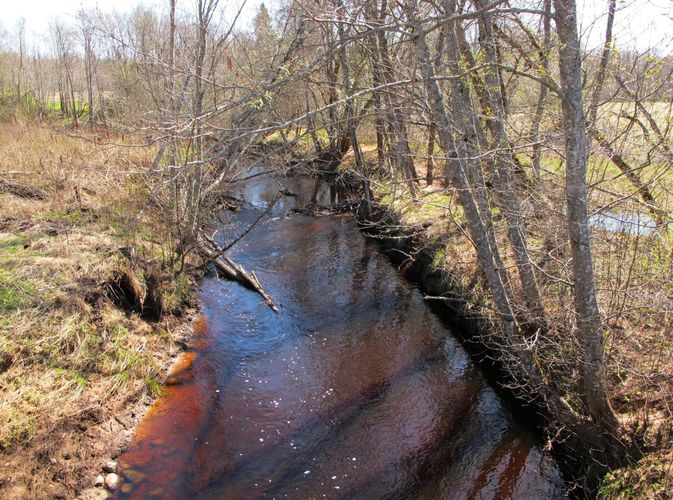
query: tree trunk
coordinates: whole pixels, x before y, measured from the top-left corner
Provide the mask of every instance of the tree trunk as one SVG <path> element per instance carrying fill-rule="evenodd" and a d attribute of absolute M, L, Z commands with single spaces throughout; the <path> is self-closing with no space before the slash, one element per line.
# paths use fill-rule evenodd
<path fill-rule="evenodd" d="M 540 86 L 536 108 L 529 135 L 533 144 L 533 151 L 532 162 L 533 174 L 536 179 L 540 179 L 541 171 L 542 144 L 540 144 L 540 129 L 544 110 L 544 106 L 548 91 L 547 86 L 542 82 Z M 540 55 L 542 59 L 542 70 L 545 74 L 549 74 L 549 60 L 548 51 L 551 45 L 551 0 L 544 0 L 545 15 L 543 21 L 543 50 Z"/>
<path fill-rule="evenodd" d="M 586 173 L 586 136 L 581 81 L 581 56 L 576 22 L 576 8 L 574 0 L 554 0 L 556 25 L 560 44 L 559 61 L 561 80 L 566 159 L 566 191 L 568 230 L 572 254 L 574 289 L 574 299 L 577 328 L 584 349 L 583 378 L 583 396 L 589 413 L 596 422 L 611 435 L 616 436 L 619 425 L 608 399 L 604 381 L 605 357 L 602 322 L 597 303 L 588 219 Z"/>
<path fill-rule="evenodd" d="M 397 159 L 400 172 L 404 177 L 412 197 L 416 199 L 416 184 L 418 180 L 409 143 L 406 123 L 400 105 L 395 94 L 388 92 L 383 93 L 386 103 L 386 118 L 397 141 Z M 391 83 L 394 78 L 393 67 L 385 31 L 379 30 L 376 47 L 374 56 L 377 60 L 380 71 L 379 82 L 384 83 Z M 385 20 L 385 13 L 388 1 L 384 0 L 381 6 L 381 11 L 378 22 L 382 24 Z"/>
<path fill-rule="evenodd" d="M 547 382 L 541 367 L 529 349 L 521 342 L 520 331 L 510 304 L 507 287 L 502 281 L 487 234 L 488 228 L 483 219 L 469 183 L 469 178 L 459 157 L 446 162 L 447 177 L 456 189 L 463 206 L 470 236 L 477 252 L 478 264 L 486 278 L 506 341 L 506 355 L 514 356 L 517 374 L 523 378 L 520 382 L 531 399 L 541 396 L 553 415 L 565 425 L 593 447 L 603 447 L 603 442 L 599 428 L 574 412 Z M 427 99 L 435 118 L 440 146 L 448 158 L 458 147 L 451 133 L 452 128 L 437 81 L 422 27 L 414 18 L 413 6 L 406 6 L 407 17 L 414 30 L 414 37 L 419 58 L 423 71 L 423 81 L 427 94 Z M 452 7 L 453 0 L 447 0 L 448 7 Z"/>
<path fill-rule="evenodd" d="M 451 132 L 453 128 L 446 112 L 444 101 L 435 77 L 435 73 L 423 30 L 419 23 L 415 20 L 413 7 L 409 5 L 406 8 L 409 22 L 413 25 L 418 57 L 423 70 L 423 81 L 428 97 L 428 101 L 435 119 L 440 146 L 449 159 L 446 163 L 446 174 L 457 191 L 464 210 L 471 238 L 474 244 L 480 268 L 485 276 L 495 304 L 501 326 L 508 336 L 515 335 L 518 330 L 505 284 L 502 279 L 502 275 L 496 263 L 498 259 L 496 255 L 497 250 L 492 247 L 491 242 L 495 240 L 487 235 L 488 228 L 484 221 L 490 219 L 490 213 L 482 214 L 472 191 L 462 158 L 468 157 L 464 154 L 464 147 L 458 145 Z"/>
<path fill-rule="evenodd" d="M 444 28 L 445 51 L 447 55 L 448 72 L 452 77 L 449 81 L 451 96 L 448 106 L 451 112 L 452 122 L 448 133 L 455 133 L 456 137 L 455 142 L 456 149 L 452 153 L 463 166 L 467 176 L 468 186 L 474 190 L 474 198 L 477 204 L 480 219 L 485 229 L 485 233 L 491 252 L 495 269 L 499 275 L 507 296 L 511 296 L 508 273 L 500 255 L 491 216 L 491 207 L 489 201 L 489 195 L 484 177 L 481 160 L 480 136 L 484 134 L 470 99 L 470 91 L 462 76 L 460 44 L 458 33 L 460 29 L 458 23 L 449 23 Z M 449 0 L 445 2 L 446 12 L 452 15 L 458 13 L 458 6 L 455 0 Z M 441 132 L 438 124 L 440 143 L 442 143 Z M 432 109 L 433 114 L 437 120 L 436 110 Z"/>
<path fill-rule="evenodd" d="M 655 199 L 650 189 L 630 166 L 623 156 L 616 150 L 604 134 L 599 130 L 597 120 L 598 110 L 600 106 L 613 44 L 612 36 L 616 5 L 616 0 L 609 0 L 605 38 L 598 70 L 596 76 L 588 113 L 588 125 L 590 137 L 594 139 L 607 154 L 611 162 L 620 170 L 636 189 L 637 193 L 645 203 L 657 224 L 662 225 L 664 221 L 662 211 L 657 208 Z"/>
<path fill-rule="evenodd" d="M 484 111 L 485 115 L 489 109 L 491 114 L 486 119 L 493 139 L 491 149 L 495 151 L 495 176 L 496 190 L 503 214 L 508 225 L 508 234 L 514 253 L 522 289 L 529 314 L 534 324 L 542 324 L 544 320 L 544 310 L 533 264 L 529 255 L 526 230 L 516 190 L 516 181 L 514 173 L 514 159 L 509 144 L 505 123 L 506 113 L 501 92 L 502 87 L 496 67 L 498 62 L 490 13 L 486 11 L 479 18 L 479 38 L 483 49 L 485 62 L 491 64 L 484 69 L 484 100 L 489 106 Z M 477 9 L 481 9 L 485 6 L 483 0 L 472 0 Z"/>
<path fill-rule="evenodd" d="M 357 138 L 355 119 L 355 112 L 352 98 L 346 99 L 346 125 L 355 155 L 357 169 L 362 178 L 362 185 L 365 196 L 365 216 L 372 214 L 372 197 L 367 174 Z M 339 8 L 339 14 L 338 35 L 341 47 L 339 51 L 340 62 L 342 71 L 342 83 L 345 94 L 350 97 L 352 93 L 350 73 L 345 40 L 345 34 L 343 18 L 344 12 L 343 4 L 341 0 L 337 0 L 337 4 Z"/>
<path fill-rule="evenodd" d="M 435 136 L 436 132 L 434 124 L 431 124 L 428 130 L 427 156 L 426 173 L 426 182 L 427 186 L 432 186 L 434 177 L 434 172 L 435 162 L 434 158 L 435 140 Z"/>

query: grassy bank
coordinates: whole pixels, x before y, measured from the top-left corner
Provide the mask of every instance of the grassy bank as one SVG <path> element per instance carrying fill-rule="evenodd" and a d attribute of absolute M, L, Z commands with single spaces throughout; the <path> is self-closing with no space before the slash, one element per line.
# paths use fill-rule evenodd
<path fill-rule="evenodd" d="M 167 231 L 144 205 L 148 196 L 138 176 L 138 166 L 149 163 L 152 150 L 125 145 L 121 137 L 101 143 L 96 136 L 81 133 L 75 138 L 47 126 L 14 123 L 0 123 L 0 259 L 0 464 L 0 495 L 4 498 L 48 497 L 72 497 L 91 486 L 103 463 L 129 443 L 137 419 L 160 390 L 164 373 L 189 331 L 188 309 L 192 299 L 190 282 L 184 277 L 176 278 L 168 263 Z M 142 296 L 149 284 L 159 288 L 165 313 L 160 318 L 126 301 L 119 280 L 132 281 Z M 144 217 L 136 217 L 143 207 Z"/>

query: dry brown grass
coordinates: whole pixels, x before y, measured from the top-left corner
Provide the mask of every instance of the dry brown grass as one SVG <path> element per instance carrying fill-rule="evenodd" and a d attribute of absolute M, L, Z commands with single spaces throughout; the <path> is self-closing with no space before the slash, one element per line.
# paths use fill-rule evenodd
<path fill-rule="evenodd" d="M 143 407 L 160 388 L 160 381 L 171 357 L 179 350 L 174 341 L 186 332 L 185 322 L 170 317 L 153 324 L 115 308 L 105 296 L 105 283 L 115 269 L 125 269 L 141 278 L 147 261 L 159 266 L 166 248 L 161 239 L 167 230 L 135 217 L 144 201 L 144 192 L 136 177 L 138 166 L 146 164 L 152 150 L 97 144 L 94 137 L 75 138 L 41 125 L 0 124 L 0 177 L 19 184 L 40 188 L 48 193 L 46 200 L 30 200 L 0 192 L 0 463 L 0 496 L 6 498 L 72 496 L 92 483 L 95 470 L 127 442 Z M 184 279 L 169 285 L 168 306 L 176 307 L 188 298 L 188 284 Z M 133 248 L 139 257 L 131 260 L 118 249 Z"/>

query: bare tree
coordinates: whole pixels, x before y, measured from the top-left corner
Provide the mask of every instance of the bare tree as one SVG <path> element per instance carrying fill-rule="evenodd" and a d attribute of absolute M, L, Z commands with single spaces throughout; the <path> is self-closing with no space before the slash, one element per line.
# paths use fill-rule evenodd
<path fill-rule="evenodd" d="M 22 88 L 26 47 L 26 41 L 25 37 L 26 23 L 25 18 L 21 17 L 17 22 L 16 26 L 18 53 L 18 67 L 15 78 L 15 98 L 17 103 L 21 102 L 22 98 Z"/>
<path fill-rule="evenodd" d="M 84 56 L 84 66 L 87 94 L 88 122 L 89 126 L 92 130 L 96 130 L 96 125 L 94 95 L 94 83 L 96 78 L 97 68 L 98 64 L 94 46 L 94 40 L 95 28 L 91 19 L 84 10 L 80 10 L 77 15 L 81 37 Z"/>
<path fill-rule="evenodd" d="M 581 339 L 584 353 L 583 374 L 584 402 L 594 420 L 613 436 L 617 436 L 619 424 L 611 407 L 605 387 L 605 352 L 602 321 L 597 302 L 588 218 L 586 172 L 587 153 L 586 148 L 586 134 L 582 90 L 580 45 L 577 30 L 577 14 L 574 0 L 554 0 L 556 26 L 559 39 L 559 64 L 561 77 L 563 120 L 565 138 L 567 215 L 569 239 L 572 253 L 574 302 L 578 333 Z"/>
<path fill-rule="evenodd" d="M 52 37 L 54 47 L 59 64 L 59 91 L 61 103 L 61 110 L 66 116 L 70 116 L 73 121 L 73 127 L 78 129 L 79 123 L 79 115 L 78 102 L 75 91 L 75 61 L 71 39 L 71 35 L 65 26 L 57 22 L 51 25 Z"/>
<path fill-rule="evenodd" d="M 648 185 L 644 183 L 636 171 L 632 168 L 624 157 L 614 147 L 598 126 L 597 118 L 600 105 L 603 98 L 604 87 L 613 49 L 613 29 L 616 7 L 616 0 L 609 0 L 605 37 L 598 68 L 588 108 L 588 129 L 591 137 L 600 145 L 614 165 L 618 168 L 631 183 L 647 206 L 658 224 L 662 224 L 664 220 L 663 216 Z"/>

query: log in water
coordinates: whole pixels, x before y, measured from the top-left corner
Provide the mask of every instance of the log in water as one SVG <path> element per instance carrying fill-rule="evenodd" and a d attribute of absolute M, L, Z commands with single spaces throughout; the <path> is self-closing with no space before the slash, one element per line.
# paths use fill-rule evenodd
<path fill-rule="evenodd" d="M 351 216 L 308 217 L 287 212 L 313 199 L 328 204 L 331 198 L 326 188 L 316 189 L 312 178 L 280 179 L 280 183 L 298 197 L 287 197 L 231 252 L 236 261 L 255 272 L 280 309 L 280 316 L 270 310 L 259 295 L 233 282 L 209 278 L 202 281 L 203 316 L 195 326 L 193 350 L 181 359 L 169 377 L 167 395 L 152 408 L 139 427 L 133 446 L 120 459 L 123 484 L 117 496 L 133 498 L 494 498 L 552 498 L 566 495 L 558 467 L 537 445 L 533 434 L 517 424 L 458 342 L 424 302 L 422 294 L 401 277 L 375 244 L 364 239 Z M 282 189 L 276 180 L 259 178 L 242 192 L 251 206 L 234 217 L 241 231 Z"/>

